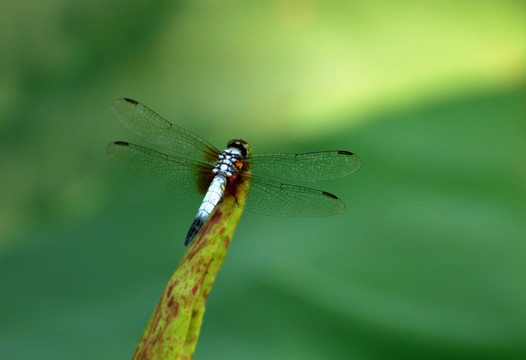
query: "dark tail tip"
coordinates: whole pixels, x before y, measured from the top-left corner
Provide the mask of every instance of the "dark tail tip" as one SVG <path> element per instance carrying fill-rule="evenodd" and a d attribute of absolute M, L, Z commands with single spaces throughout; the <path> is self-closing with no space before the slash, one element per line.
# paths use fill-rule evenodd
<path fill-rule="evenodd" d="M 199 232 L 200 230 L 204 224 L 206 219 L 199 218 L 195 218 L 187 234 L 184 245 L 188 246 Z"/>

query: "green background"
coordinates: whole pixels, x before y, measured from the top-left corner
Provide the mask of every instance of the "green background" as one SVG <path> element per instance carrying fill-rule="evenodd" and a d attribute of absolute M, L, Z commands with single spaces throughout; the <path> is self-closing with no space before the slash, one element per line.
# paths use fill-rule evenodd
<path fill-rule="evenodd" d="M 183 239 L 201 200 L 169 193 L 118 165 L 105 155 L 105 144 L 118 139 L 145 144 L 121 126 L 108 108 L 115 98 L 130 97 L 139 100 L 173 122 L 222 148 L 231 137 L 249 140 L 254 152 L 303 152 L 339 149 L 356 152 L 364 162 L 361 170 L 347 179 L 313 185 L 341 196 L 348 206 L 345 215 L 327 218 L 276 218 L 244 213 L 209 299 L 195 359 L 334 359 L 441 358 L 501 359 L 526 357 L 526 4 L 522 1 L 359 2 L 283 0 L 279 1 L 77 2 L 69 0 L 26 3 L 10 0 L 0 3 L 0 359 L 129 359 L 166 283 L 184 253 Z"/>

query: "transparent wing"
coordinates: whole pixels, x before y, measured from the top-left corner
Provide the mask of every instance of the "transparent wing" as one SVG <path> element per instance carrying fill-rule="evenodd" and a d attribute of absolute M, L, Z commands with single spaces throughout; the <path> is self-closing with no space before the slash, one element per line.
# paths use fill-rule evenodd
<path fill-rule="evenodd" d="M 357 155 L 347 151 L 327 151 L 323 152 L 318 152 L 299 154 L 257 154 L 249 156 L 250 168 L 255 175 L 276 178 L 286 180 L 313 182 L 327 180 L 331 180 L 347 176 L 357 171 L 361 166 L 361 161 Z"/>
<path fill-rule="evenodd" d="M 172 151 L 206 161 L 214 161 L 219 153 L 217 149 L 209 143 L 187 131 L 171 123 L 140 103 L 132 99 L 122 98 L 114 101 L 112 105 L 112 109 L 118 119 L 124 126 L 146 141 L 150 143 Z"/>
<path fill-rule="evenodd" d="M 245 207 L 246 209 L 259 214 L 279 216 L 327 216 L 340 214 L 345 211 L 345 205 L 340 199 L 329 193 L 315 189 L 285 184 L 274 181 L 256 177 L 251 177 L 251 181 Z M 248 174 L 243 174 L 242 177 L 248 177 Z"/>
<path fill-rule="evenodd" d="M 106 151 L 109 156 L 126 167 L 139 173 L 150 180 L 168 190 L 178 193 L 189 194 L 193 195 L 198 194 L 204 194 L 210 183 L 213 175 L 211 169 L 213 168 L 208 164 L 164 154 L 144 147 L 124 142 L 115 142 L 108 145 Z"/>

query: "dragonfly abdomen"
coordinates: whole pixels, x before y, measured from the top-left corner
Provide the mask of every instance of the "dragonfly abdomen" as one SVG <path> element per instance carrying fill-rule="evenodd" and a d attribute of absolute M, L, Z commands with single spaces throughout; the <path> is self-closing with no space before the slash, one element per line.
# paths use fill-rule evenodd
<path fill-rule="evenodd" d="M 185 247 L 190 243 L 200 230 L 223 196 L 227 180 L 223 174 L 217 174 L 214 178 L 210 186 L 209 187 L 201 205 L 191 226 L 188 232 L 185 242 Z"/>
<path fill-rule="evenodd" d="M 228 148 L 219 155 L 219 160 L 214 167 L 213 171 L 216 175 L 213 180 L 208 189 L 202 203 L 192 224 L 188 232 L 185 242 L 186 247 L 198 233 L 205 223 L 223 196 L 228 179 L 232 177 L 239 169 L 236 163 L 247 154 L 247 150 L 244 148 L 239 148 L 244 145 L 235 140 L 228 143 Z M 248 147 L 247 143 L 244 147 Z"/>

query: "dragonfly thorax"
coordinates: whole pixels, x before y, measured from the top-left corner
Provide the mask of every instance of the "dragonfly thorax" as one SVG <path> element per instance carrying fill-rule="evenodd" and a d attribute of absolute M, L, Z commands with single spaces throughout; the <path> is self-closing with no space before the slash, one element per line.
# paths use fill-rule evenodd
<path fill-rule="evenodd" d="M 218 156 L 219 160 L 214 167 L 213 173 L 217 175 L 222 175 L 227 178 L 231 177 L 232 175 L 240 169 L 237 164 L 243 159 L 250 153 L 250 145 L 246 142 L 242 140 L 237 140 L 233 139 L 235 140 L 230 140 L 227 144 L 227 149 L 225 150 Z"/>
<path fill-rule="evenodd" d="M 240 150 L 236 148 L 230 148 L 225 150 L 218 156 L 219 160 L 216 164 L 213 169 L 213 173 L 217 175 L 222 175 L 227 178 L 231 177 L 233 173 L 238 171 L 239 169 L 236 163 L 243 157 Z"/>

